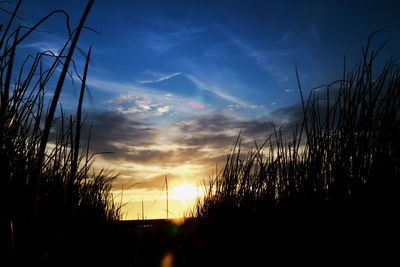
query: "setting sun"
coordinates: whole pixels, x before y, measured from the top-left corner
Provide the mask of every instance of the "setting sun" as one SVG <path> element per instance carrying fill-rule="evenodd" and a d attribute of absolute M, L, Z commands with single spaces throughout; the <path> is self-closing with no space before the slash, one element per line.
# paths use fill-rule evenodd
<path fill-rule="evenodd" d="M 171 192 L 170 198 L 172 199 L 183 200 L 190 200 L 195 199 L 200 196 L 200 190 L 196 187 L 191 184 L 181 184 L 183 185 L 176 186 Z"/>
<path fill-rule="evenodd" d="M 0 248 L 2 262 L 10 262 L 10 266 L 71 266 L 196 266 L 220 267 L 316 264 L 322 262 L 383 262 L 383 267 L 398 259 L 393 246 L 399 223 L 394 211 L 398 210 L 400 171 L 400 60 L 400 0 L 339 1 L 303 0 L 264 1 L 194 0 L 179 1 L 151 0 L 142 1 L 48 0 L 0 0 Z"/>

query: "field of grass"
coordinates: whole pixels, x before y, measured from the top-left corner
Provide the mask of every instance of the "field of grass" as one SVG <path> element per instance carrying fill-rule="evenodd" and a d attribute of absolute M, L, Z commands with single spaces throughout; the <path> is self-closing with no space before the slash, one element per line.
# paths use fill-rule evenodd
<path fill-rule="evenodd" d="M 239 136 L 227 158 L 226 165 L 210 183 L 206 196 L 198 201 L 192 218 L 180 226 L 167 223 L 158 228 L 136 226 L 132 228 L 121 226 L 121 206 L 112 198 L 111 189 L 115 176 L 102 171 L 96 173 L 93 169 L 93 156 L 89 152 L 90 137 L 85 143 L 81 143 L 81 131 L 83 126 L 82 103 L 86 88 L 86 79 L 91 51 L 89 47 L 83 74 L 73 73 L 80 79 L 81 88 L 75 115 L 65 115 L 59 102 L 64 81 L 73 63 L 73 53 L 93 1 L 89 1 L 77 28 L 69 31 L 68 41 L 57 56 L 48 50 L 29 57 L 20 65 L 15 64 L 15 53 L 19 44 L 52 15 L 67 15 L 62 11 L 54 11 L 29 30 L 14 24 L 20 0 L 8 23 L 0 28 L 0 87 L 1 91 L 0 112 L 0 250 L 2 257 L 18 264 L 26 261 L 51 265 L 83 265 L 152 266 L 170 250 L 172 266 L 245 266 L 307 262 L 312 262 L 322 258 L 327 261 L 349 258 L 356 259 L 369 259 L 384 250 L 386 257 L 394 255 L 395 234 L 398 230 L 397 207 L 400 172 L 400 69 L 394 60 L 389 59 L 380 70 L 374 64 L 381 48 L 372 51 L 369 39 L 362 51 L 361 63 L 349 71 L 344 66 L 342 79 L 312 90 L 308 97 L 304 97 L 299 74 L 298 81 L 303 118 L 293 133 L 279 127 L 263 144 L 256 144 L 247 152 L 242 151 Z M 45 95 L 51 78 L 58 80 L 51 101 L 47 107 Z"/>

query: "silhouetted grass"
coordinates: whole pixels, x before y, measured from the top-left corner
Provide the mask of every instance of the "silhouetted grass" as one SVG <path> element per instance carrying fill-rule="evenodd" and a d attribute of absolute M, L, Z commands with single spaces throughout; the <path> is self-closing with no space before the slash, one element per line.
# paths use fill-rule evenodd
<path fill-rule="evenodd" d="M 187 266 L 234 265 L 255 266 L 256 262 L 285 264 L 312 261 L 322 256 L 327 263 L 336 258 L 367 257 L 382 248 L 391 254 L 390 245 L 396 242 L 393 234 L 398 226 L 397 209 L 400 168 L 400 76 L 398 65 L 390 58 L 378 73 L 373 63 L 379 51 L 370 51 L 369 39 L 359 65 L 350 72 L 343 71 L 343 79 L 312 90 L 308 98 L 304 98 L 298 77 L 303 120 L 289 140 L 284 129 L 275 129 L 274 134 L 261 145 L 256 145 L 246 153 L 241 150 L 240 136 L 236 141 L 223 169 L 212 182 L 204 199 L 200 200 L 195 211 L 197 219 L 183 225 L 171 245 L 176 251 L 176 264 Z M 89 49 L 83 74 L 77 110 L 74 116 L 65 115 L 62 109 L 56 111 L 64 81 L 69 69 L 79 36 L 93 1 L 89 0 L 77 29 L 70 31 L 68 14 L 61 10 L 52 12 L 31 28 L 13 27 L 20 1 L 6 26 L 0 27 L 0 87 L 1 91 L 0 112 L 0 251 L 16 265 L 25 261 L 55 265 L 104 265 L 113 261 L 112 239 L 108 223 L 120 218 L 120 207 L 113 200 L 110 191 L 115 176 L 92 171 L 93 157 L 89 152 L 89 140 L 83 146 L 80 141 L 83 121 L 81 112 L 90 55 Z M 58 55 L 45 51 L 29 57 L 17 68 L 14 59 L 19 44 L 47 19 L 56 14 L 63 14 L 67 17 L 68 40 Z M 45 101 L 45 92 L 59 67 L 61 69 L 49 107 Z M 146 256 L 151 257 L 153 244 L 145 244 Z M 44 63 L 45 59 L 51 59 L 50 68 Z M 158 238 L 149 233 L 151 241 Z"/>
<path fill-rule="evenodd" d="M 375 60 L 381 48 L 371 52 L 370 42 L 372 34 L 363 50 L 361 62 L 349 73 L 344 67 L 342 79 L 312 90 L 308 98 L 304 99 L 298 74 L 299 89 L 304 119 L 289 139 L 284 137 L 288 134 L 279 128 L 263 145 L 255 146 L 246 153 L 241 152 L 240 136 L 235 143 L 223 169 L 211 183 L 208 193 L 204 199 L 199 201 L 196 208 L 197 218 L 203 223 L 205 246 L 199 248 L 199 254 L 208 254 L 222 260 L 216 265 L 227 264 L 239 265 L 240 259 L 247 265 L 253 260 L 269 263 L 275 261 L 283 265 L 287 261 L 298 263 L 302 260 L 309 262 L 322 258 L 327 261 L 347 257 L 366 260 L 384 249 L 387 256 L 394 252 L 390 245 L 398 226 L 396 217 L 400 172 L 400 70 L 393 59 L 389 59 L 379 72 L 375 71 Z"/>
<path fill-rule="evenodd" d="M 0 118 L 0 215 L 1 253 L 11 257 L 15 264 L 21 261 L 42 262 L 56 265 L 71 263 L 84 255 L 88 260 L 96 252 L 96 257 L 89 260 L 93 263 L 101 260 L 112 252 L 102 253 L 110 244 L 107 235 L 107 223 L 120 218 L 120 206 L 115 203 L 110 192 L 114 176 L 103 172 L 95 173 L 92 168 L 93 156 L 89 152 L 89 140 L 82 146 L 80 141 L 81 129 L 83 125 L 81 112 L 91 48 L 87 55 L 85 68 L 82 79 L 77 72 L 82 85 L 75 116 L 64 115 L 62 108 L 56 112 L 60 94 L 66 77 L 79 36 L 93 1 L 90 0 L 76 29 L 72 31 L 69 28 L 69 18 L 65 11 L 59 10 L 51 13 L 30 29 L 19 26 L 12 30 L 14 20 L 21 2 L 20 0 L 11 16 L 9 23 L 1 32 L 0 48 L 2 52 L 0 59 L 0 83 L 1 95 Z M 48 18 L 58 13 L 64 14 L 67 18 L 68 40 L 58 55 L 54 55 L 50 50 L 29 57 L 18 67 L 14 59 L 20 42 Z M 49 80 L 55 76 L 57 68 L 62 68 L 48 108 L 44 96 L 49 87 Z M 56 122 L 59 127 L 55 131 L 53 126 Z M 46 63 L 51 60 L 50 68 Z"/>

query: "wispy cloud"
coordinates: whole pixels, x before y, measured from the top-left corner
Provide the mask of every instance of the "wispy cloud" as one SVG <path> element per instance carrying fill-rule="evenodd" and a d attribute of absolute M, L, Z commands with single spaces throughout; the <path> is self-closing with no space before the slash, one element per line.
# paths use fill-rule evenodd
<path fill-rule="evenodd" d="M 138 83 L 143 84 L 154 83 L 158 83 L 172 78 L 177 76 L 181 74 L 180 72 L 176 72 L 176 73 L 169 74 L 167 75 L 163 75 L 160 77 L 156 79 L 150 80 L 144 80 L 138 81 Z"/>
<path fill-rule="evenodd" d="M 256 106 L 248 103 L 226 92 L 227 87 L 226 89 L 225 87 L 225 91 L 215 84 L 215 82 L 209 80 L 205 81 L 206 80 L 201 80 L 193 75 L 191 74 L 185 74 L 196 86 L 201 88 L 223 99 L 232 103 L 234 103 L 246 108 L 251 108 L 253 109 L 258 107 Z"/>
<path fill-rule="evenodd" d="M 252 45 L 233 33 L 223 26 L 218 27 L 230 42 L 234 44 L 238 47 L 249 57 L 254 59 L 257 63 L 260 66 L 266 71 L 276 77 L 285 82 L 289 80 L 289 76 L 287 74 L 278 63 L 280 61 L 276 60 L 276 56 L 287 56 L 293 54 L 294 50 L 282 49 L 262 49 L 262 50 L 254 48 Z M 288 39 L 291 33 L 286 32 L 278 42 L 282 42 Z"/>
<path fill-rule="evenodd" d="M 58 56 L 61 49 L 61 45 L 55 43 L 47 42 L 35 42 L 33 43 L 23 44 L 18 47 L 28 48 L 32 48 L 40 51 L 41 52 L 49 51 L 56 56 Z"/>
<path fill-rule="evenodd" d="M 117 82 L 110 80 L 105 80 L 94 78 L 88 78 L 87 83 L 89 87 L 94 87 L 98 89 L 112 93 L 115 95 L 106 100 L 105 103 L 110 104 L 109 108 L 116 110 L 121 113 L 136 119 L 147 119 L 153 117 L 158 117 L 164 115 L 175 115 L 179 116 L 183 115 L 188 116 L 208 112 L 204 110 L 195 110 L 190 104 L 191 99 L 187 97 L 175 93 L 171 93 L 138 84 Z"/>
<path fill-rule="evenodd" d="M 291 33 L 292 32 L 288 31 L 287 32 L 286 31 L 278 42 L 279 43 L 285 42 L 290 37 Z"/>
<path fill-rule="evenodd" d="M 202 27 L 194 25 L 190 25 L 183 22 L 179 23 L 171 20 L 164 19 L 150 20 L 149 22 L 151 26 L 144 32 L 140 33 L 139 37 L 139 41 L 143 43 L 144 47 L 145 47 L 160 54 L 167 52 L 175 47 L 186 44 L 191 41 L 199 37 L 206 30 Z"/>

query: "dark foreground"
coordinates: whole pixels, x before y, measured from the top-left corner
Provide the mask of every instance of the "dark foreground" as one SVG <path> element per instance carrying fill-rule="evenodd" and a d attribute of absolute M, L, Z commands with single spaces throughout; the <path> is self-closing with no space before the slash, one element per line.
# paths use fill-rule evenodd
<path fill-rule="evenodd" d="M 343 210 L 343 217 L 332 218 L 329 213 L 321 213 L 317 216 L 310 214 L 302 214 L 295 212 L 283 215 L 284 210 L 275 215 L 280 217 L 249 218 L 248 220 L 225 215 L 217 220 L 207 222 L 191 218 L 179 225 L 167 220 L 123 221 L 116 224 L 117 251 L 112 251 L 115 258 L 114 266 L 264 266 L 302 264 L 320 265 L 340 264 L 344 262 L 357 264 L 373 262 L 383 264 L 393 259 L 396 254 L 395 244 L 396 228 L 394 217 L 390 218 L 381 212 L 381 218 L 367 218 L 368 212 L 363 215 L 356 211 L 352 212 Z M 326 229 L 331 225 L 337 228 Z M 269 227 L 274 227 L 275 231 L 271 231 Z M 369 219 L 369 223 L 365 223 L 365 219 Z"/>
<path fill-rule="evenodd" d="M 366 209 L 356 209 L 330 210 L 325 206 L 325 211 L 317 210 L 321 207 L 300 205 L 295 208 L 273 210 L 266 216 L 247 216 L 228 209 L 220 212 L 218 217 L 206 220 L 190 218 L 179 224 L 171 220 L 150 220 L 122 221 L 100 225 L 87 223 L 64 225 L 62 230 L 54 228 L 40 229 L 36 232 L 29 230 L 30 236 L 25 244 L 15 243 L 16 253 L 11 253 L 12 266 L 38 265 L 43 266 L 271 266 L 278 265 L 283 266 L 295 264 L 320 265 L 341 264 L 345 262 L 359 264 L 373 262 L 381 264 L 394 260 L 397 254 L 396 245 L 398 234 L 398 220 L 394 211 L 390 212 L 381 207 L 370 207 Z"/>

